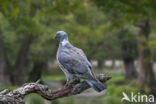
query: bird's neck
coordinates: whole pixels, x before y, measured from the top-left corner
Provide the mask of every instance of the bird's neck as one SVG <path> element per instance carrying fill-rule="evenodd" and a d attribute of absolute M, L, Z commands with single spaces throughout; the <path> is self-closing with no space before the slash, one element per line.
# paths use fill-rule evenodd
<path fill-rule="evenodd" d="M 62 39 L 64 40 L 60 40 L 60 44 L 63 46 L 64 46 L 69 43 L 68 39 Z"/>

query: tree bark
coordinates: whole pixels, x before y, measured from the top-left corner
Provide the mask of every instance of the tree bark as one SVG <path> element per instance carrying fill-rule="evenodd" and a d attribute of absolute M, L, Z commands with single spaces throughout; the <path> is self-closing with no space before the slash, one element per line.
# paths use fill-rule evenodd
<path fill-rule="evenodd" d="M 134 79 L 138 76 L 137 75 L 136 69 L 134 65 L 134 61 L 132 60 L 129 61 L 125 60 L 124 60 L 125 74 L 125 78 L 128 79 Z"/>
<path fill-rule="evenodd" d="M 138 79 L 141 84 L 145 84 L 150 85 L 150 86 L 155 84 L 154 75 L 153 69 L 152 68 L 151 55 L 148 43 L 149 42 L 148 40 L 150 32 L 150 27 L 149 20 L 143 20 L 139 26 L 140 30 L 139 35 L 138 45 L 140 46 L 138 46 L 139 50 L 139 60 L 138 58 L 139 64 L 138 63 L 139 67 L 139 79 Z"/>
<path fill-rule="evenodd" d="M 0 85 L 6 85 L 10 84 L 10 79 L 9 81 L 10 77 L 9 79 L 8 65 L 8 61 L 5 48 L 4 45 L 3 40 L 1 26 L 0 28 Z"/>
<path fill-rule="evenodd" d="M 115 65 L 115 60 L 113 58 L 112 61 L 111 69 L 115 69 L 116 63 Z"/>
<path fill-rule="evenodd" d="M 136 50 L 135 44 L 131 41 L 134 39 L 130 40 L 128 40 L 124 38 L 128 38 L 129 35 L 128 34 L 124 29 L 122 33 L 122 30 L 120 34 L 119 32 L 119 38 L 121 46 L 122 58 L 124 62 L 125 76 L 126 79 L 135 79 L 137 76 L 138 75 L 134 64 L 134 58 L 135 60 L 134 56 L 135 57 L 134 55 L 137 53 Z"/>
<path fill-rule="evenodd" d="M 36 81 L 41 78 L 42 73 L 45 68 L 45 71 L 47 67 L 47 63 L 43 62 L 38 62 L 34 63 L 34 64 L 33 68 L 29 74 L 29 78 L 28 81 Z"/>
<path fill-rule="evenodd" d="M 103 69 L 104 68 L 104 64 L 105 64 L 104 60 L 98 60 L 98 67 L 99 69 Z"/>
<path fill-rule="evenodd" d="M 11 77 L 12 84 L 16 85 L 20 85 L 26 81 L 25 76 L 25 70 L 24 69 L 26 68 L 24 68 L 26 64 L 27 58 L 27 56 L 29 49 L 32 39 L 32 36 L 30 36 L 25 39 L 24 40 L 22 43 L 21 47 L 17 56 L 15 66 L 13 68 L 12 79 Z"/>

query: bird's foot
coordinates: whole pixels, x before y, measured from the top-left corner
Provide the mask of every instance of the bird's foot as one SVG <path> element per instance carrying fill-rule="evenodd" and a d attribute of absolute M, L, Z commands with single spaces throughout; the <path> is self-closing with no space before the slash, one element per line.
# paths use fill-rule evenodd
<path fill-rule="evenodd" d="M 71 85 L 70 82 L 67 82 L 64 86 L 64 88 L 67 88 Z"/>
<path fill-rule="evenodd" d="M 80 83 L 80 79 L 76 77 L 76 78 L 73 79 L 71 83 L 74 84 Z"/>
<path fill-rule="evenodd" d="M 64 87 L 65 88 L 70 87 L 80 82 L 80 79 L 78 78 L 74 78 L 73 80 L 67 81 Z"/>

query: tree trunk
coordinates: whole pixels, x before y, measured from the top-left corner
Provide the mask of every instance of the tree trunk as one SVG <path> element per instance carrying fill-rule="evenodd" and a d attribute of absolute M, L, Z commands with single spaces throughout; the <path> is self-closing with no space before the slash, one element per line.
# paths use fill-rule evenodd
<path fill-rule="evenodd" d="M 136 69 L 134 65 L 134 61 L 132 60 L 126 61 L 128 60 L 124 60 L 125 74 L 125 78 L 128 79 L 134 79 L 138 76 L 137 75 Z"/>
<path fill-rule="evenodd" d="M 29 74 L 29 77 L 28 81 L 36 81 L 40 79 L 42 74 L 43 70 L 47 68 L 47 63 L 43 62 L 37 62 L 39 63 L 34 63 L 33 69 L 32 70 Z"/>
<path fill-rule="evenodd" d="M 112 61 L 111 69 L 115 69 L 116 65 L 114 58 Z"/>
<path fill-rule="evenodd" d="M 1 26 L 0 29 L 0 85 L 8 85 L 10 83 L 8 69 L 8 62 L 5 47 L 4 49 L 4 45 L 3 40 Z"/>
<path fill-rule="evenodd" d="M 134 64 L 135 54 L 137 53 L 136 50 L 137 50 L 136 48 L 136 44 L 131 40 L 134 40 L 131 34 L 129 36 L 128 31 L 124 30 L 122 30 L 121 33 L 119 33 L 118 37 L 119 35 L 120 44 L 121 46 L 122 58 L 124 62 L 125 76 L 126 79 L 135 79 L 137 76 L 138 75 Z M 131 38 L 132 39 L 127 39 L 127 38 Z"/>
<path fill-rule="evenodd" d="M 139 82 L 142 84 L 146 84 L 152 86 L 150 85 L 154 85 L 155 82 L 154 77 L 154 73 L 152 68 L 151 55 L 148 43 L 148 41 L 150 30 L 150 25 L 148 20 L 143 20 L 145 21 L 142 21 L 139 27 L 140 27 L 139 38 L 138 42 L 139 48 L 138 46 L 139 50 L 139 60 L 138 58 L 139 64 L 138 63 L 139 67 Z"/>
<path fill-rule="evenodd" d="M 103 60 L 98 60 L 98 67 L 99 69 L 103 69 L 104 68 L 104 64 L 105 64 Z"/>
<path fill-rule="evenodd" d="M 26 80 L 25 77 L 25 73 L 24 69 L 25 71 L 25 67 L 27 59 L 27 55 L 29 50 L 29 46 L 30 46 L 32 40 L 32 36 L 30 36 L 25 39 L 24 40 L 22 43 L 21 47 L 17 56 L 16 62 L 14 68 L 13 66 L 13 70 L 12 79 L 11 77 L 12 84 L 17 85 L 23 84 Z"/>

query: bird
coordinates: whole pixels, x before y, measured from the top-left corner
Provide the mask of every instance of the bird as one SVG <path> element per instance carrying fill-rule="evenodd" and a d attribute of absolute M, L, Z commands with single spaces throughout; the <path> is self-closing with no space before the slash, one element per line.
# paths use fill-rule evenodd
<path fill-rule="evenodd" d="M 77 78 L 82 79 L 87 82 L 89 86 L 98 92 L 100 92 L 107 88 L 106 87 L 106 86 L 96 78 L 91 64 L 88 60 L 85 54 L 82 49 L 78 48 L 74 46 L 69 42 L 67 33 L 63 31 L 57 31 L 53 38 L 55 39 L 58 38 L 60 40 L 56 56 L 58 64 L 61 69 L 65 74 L 67 79 L 67 83 L 71 81 L 72 79 Z"/>

